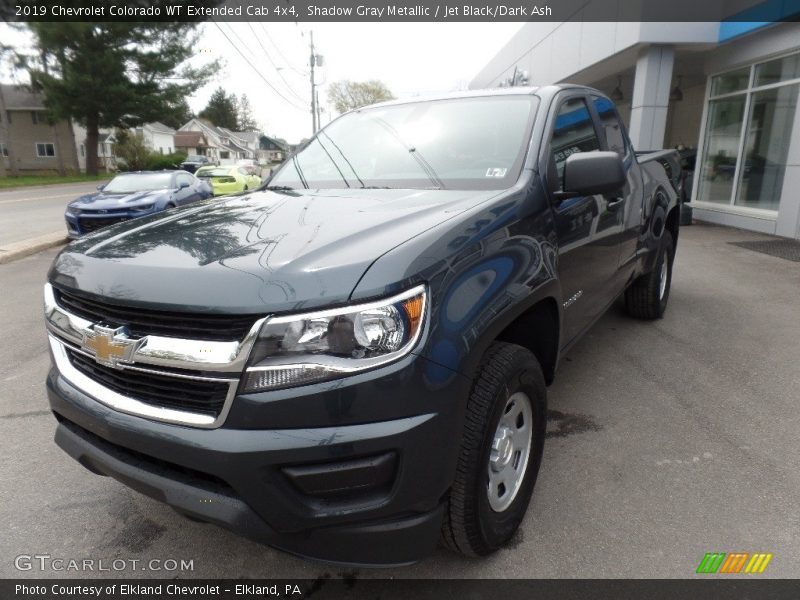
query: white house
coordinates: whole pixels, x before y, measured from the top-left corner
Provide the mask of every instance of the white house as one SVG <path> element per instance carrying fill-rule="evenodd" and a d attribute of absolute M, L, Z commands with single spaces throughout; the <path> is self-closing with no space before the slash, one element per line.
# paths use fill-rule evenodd
<path fill-rule="evenodd" d="M 116 141 L 113 129 L 101 128 L 98 135 L 97 158 L 98 156 L 98 168 L 104 171 L 111 172 L 117 170 L 117 161 L 113 146 Z M 77 151 L 77 158 L 80 171 L 85 173 L 86 169 L 86 128 L 73 121 L 74 141 Z"/>
<path fill-rule="evenodd" d="M 193 118 L 181 127 L 177 132 L 196 132 L 203 133 L 208 143 L 205 154 L 214 162 L 218 162 L 222 165 L 235 165 L 237 160 L 247 158 L 255 158 L 255 151 L 249 148 L 247 142 L 239 138 L 237 134 L 223 127 L 217 127 L 205 119 Z"/>
<path fill-rule="evenodd" d="M 175 130 L 159 122 L 152 122 L 138 127 L 132 130 L 136 134 L 142 136 L 146 144 L 155 152 L 163 155 L 175 153 Z"/>

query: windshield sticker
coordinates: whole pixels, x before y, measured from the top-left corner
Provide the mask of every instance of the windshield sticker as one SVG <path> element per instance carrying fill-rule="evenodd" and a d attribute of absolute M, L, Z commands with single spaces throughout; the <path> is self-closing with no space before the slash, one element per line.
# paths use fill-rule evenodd
<path fill-rule="evenodd" d="M 508 168 L 488 168 L 485 177 L 501 177 L 499 178 L 505 177 Z"/>

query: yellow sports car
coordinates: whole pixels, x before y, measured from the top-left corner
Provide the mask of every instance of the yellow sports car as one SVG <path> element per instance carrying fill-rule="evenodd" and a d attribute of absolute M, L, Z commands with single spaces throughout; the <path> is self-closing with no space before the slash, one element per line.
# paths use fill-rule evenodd
<path fill-rule="evenodd" d="M 198 169 L 195 173 L 196 177 L 209 183 L 212 187 L 214 196 L 218 196 L 238 192 L 255 189 L 261 185 L 262 181 L 260 177 L 247 171 L 244 167 L 230 166 L 209 166 Z"/>

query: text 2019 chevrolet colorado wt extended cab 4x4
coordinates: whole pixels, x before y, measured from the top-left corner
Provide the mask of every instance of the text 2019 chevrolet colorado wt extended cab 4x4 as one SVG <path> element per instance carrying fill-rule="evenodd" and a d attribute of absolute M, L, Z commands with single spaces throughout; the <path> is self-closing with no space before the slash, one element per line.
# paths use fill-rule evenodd
<path fill-rule="evenodd" d="M 394 101 L 349 112 L 325 127 L 258 191 L 109 227 L 68 245 L 54 261 L 45 289 L 45 310 L 53 367 L 46 382 L 59 446 L 91 471 L 112 477 L 192 518 L 214 523 L 299 555 L 343 563 L 400 564 L 429 555 L 440 537 L 447 546 L 468 555 L 487 555 L 507 542 L 520 524 L 530 500 L 542 456 L 546 423 L 546 385 L 553 380 L 559 358 L 622 293 L 629 313 L 644 319 L 659 318 L 667 305 L 679 223 L 676 190 L 662 164 L 675 164 L 673 152 L 636 156 L 612 102 L 593 88 L 562 85 L 472 92 L 425 100 Z"/>

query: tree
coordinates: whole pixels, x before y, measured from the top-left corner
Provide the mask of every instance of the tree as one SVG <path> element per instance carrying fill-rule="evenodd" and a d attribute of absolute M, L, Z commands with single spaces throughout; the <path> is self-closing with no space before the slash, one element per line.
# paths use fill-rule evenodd
<path fill-rule="evenodd" d="M 163 114 L 205 83 L 216 68 L 208 65 L 198 68 L 182 66 L 191 55 L 198 37 L 194 31 L 197 23 L 183 22 L 115 22 L 37 22 L 28 24 L 34 39 L 36 55 L 20 57 L 23 65 L 28 67 L 33 88 L 44 93 L 46 105 L 54 119 L 74 119 L 86 128 L 87 174 L 97 174 L 97 145 L 100 126 L 126 128 L 162 118 Z M 166 4 L 166 0 L 154 0 L 154 4 Z"/>
<path fill-rule="evenodd" d="M 375 103 L 395 98 L 385 84 L 377 80 L 372 80 L 364 82 L 355 82 L 347 80 L 331 83 L 328 89 L 328 98 L 338 112 L 342 113 Z"/>
<path fill-rule="evenodd" d="M 185 98 L 181 98 L 176 104 L 167 108 L 159 120 L 166 125 L 174 129 L 178 129 L 194 117 L 194 114 Z"/>
<path fill-rule="evenodd" d="M 238 126 L 237 131 L 258 131 L 259 127 L 252 113 L 252 109 L 247 95 L 244 93 L 239 97 L 237 106 L 238 122 Z"/>
<path fill-rule="evenodd" d="M 237 99 L 235 95 L 227 95 L 222 87 L 218 87 L 212 94 L 206 107 L 200 112 L 198 116 L 208 120 L 216 126 L 223 127 L 232 130 L 236 130 L 238 125 Z"/>
<path fill-rule="evenodd" d="M 114 145 L 114 154 L 125 162 L 128 170 L 134 171 L 147 169 L 151 158 L 152 150 L 147 144 L 143 137 L 127 130 L 118 129 L 115 134 L 116 141 Z"/>

